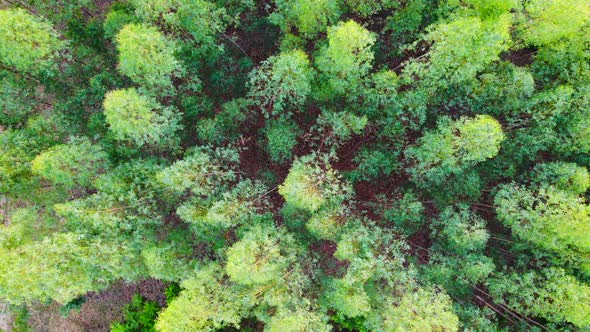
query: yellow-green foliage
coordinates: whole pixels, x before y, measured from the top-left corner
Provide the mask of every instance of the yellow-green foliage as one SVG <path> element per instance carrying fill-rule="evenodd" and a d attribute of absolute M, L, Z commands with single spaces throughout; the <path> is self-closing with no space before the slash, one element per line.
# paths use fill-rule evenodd
<path fill-rule="evenodd" d="M 454 122 L 440 123 L 436 132 L 429 132 L 418 140 L 418 146 L 408 149 L 407 154 L 414 163 L 412 171 L 414 181 L 419 182 L 429 181 L 438 182 L 442 181 L 450 174 L 457 174 L 474 165 L 497 155 L 501 144 L 505 137 L 500 123 L 489 115 L 479 115 L 474 118 L 463 118 Z"/>
<path fill-rule="evenodd" d="M 167 88 L 171 86 L 171 81 L 170 76 L 175 72 L 180 71 L 180 64 L 174 57 L 175 47 L 174 43 L 163 35 L 154 27 L 144 24 L 128 24 L 119 31 L 116 37 L 117 47 L 119 54 L 119 63 L 118 68 L 121 73 L 129 77 L 136 83 L 144 85 L 150 89 L 154 89 Z"/>
<path fill-rule="evenodd" d="M 305 37 L 310 38 L 321 32 L 324 32 L 329 25 L 335 23 L 341 12 L 339 0 L 275 0 L 277 9 L 270 17 L 271 22 L 279 26 L 285 33 L 292 33 L 296 31 Z"/>
<path fill-rule="evenodd" d="M 562 39 L 571 38 L 582 33 L 581 28 L 590 22 L 590 4 L 584 0 L 532 0 L 525 3 L 527 22 L 524 29 L 523 39 L 528 42 L 536 46 L 550 45 L 557 42 Z"/>
<path fill-rule="evenodd" d="M 244 310 L 244 305 L 240 298 L 241 290 L 229 284 L 224 277 L 223 270 L 219 265 L 213 263 L 197 270 L 192 277 L 183 281 L 181 285 L 183 289 L 177 298 L 170 303 L 168 307 L 160 313 L 156 325 L 157 331 L 168 332 L 214 331 L 225 326 L 238 326 Z"/>
<path fill-rule="evenodd" d="M 363 77 L 368 73 L 372 66 L 374 54 L 371 48 L 375 42 L 375 35 L 354 21 L 350 20 L 345 23 L 343 22 L 328 28 L 328 43 L 327 47 L 323 48 L 316 59 L 316 65 L 322 73 L 327 85 L 322 93 L 325 97 L 344 94 L 355 90 Z"/>
<path fill-rule="evenodd" d="M 293 241 L 290 237 L 272 230 L 256 227 L 245 234 L 243 238 L 228 249 L 226 271 L 232 281 L 244 285 L 267 284 L 276 280 L 286 273 L 290 263 L 292 263 L 296 257 L 293 255 L 294 245 Z"/>
<path fill-rule="evenodd" d="M 30 14 L 23 9 L 2 9 L 0 12 L 0 62 L 6 65 L 11 66 L 20 71 L 29 72 L 36 74 L 41 73 L 50 68 L 57 59 L 59 51 L 65 47 L 65 43 L 61 41 L 52 26 L 43 19 Z"/>
<path fill-rule="evenodd" d="M 140 147 L 145 144 L 158 145 L 158 144 L 165 145 L 168 140 L 171 139 L 178 126 L 178 115 L 169 108 L 165 108 L 157 103 L 152 97 L 140 93 L 134 88 L 110 91 L 106 95 L 103 103 L 104 111 L 110 129 L 117 140 L 130 140 Z"/>
<path fill-rule="evenodd" d="M 68 188 L 79 186 L 86 187 L 91 186 L 93 181 L 97 174 L 106 171 L 109 165 L 106 153 L 99 146 L 93 145 L 87 138 L 72 138 L 68 144 L 55 146 L 37 156 L 31 163 L 32 172 L 56 184 L 63 185 Z"/>

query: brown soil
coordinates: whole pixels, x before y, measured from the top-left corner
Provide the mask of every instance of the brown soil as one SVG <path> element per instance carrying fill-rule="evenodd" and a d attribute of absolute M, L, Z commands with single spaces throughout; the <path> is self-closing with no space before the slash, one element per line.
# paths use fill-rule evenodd
<path fill-rule="evenodd" d="M 125 282 L 118 282 L 102 292 L 96 293 L 90 293 L 87 300 L 82 306 L 80 311 L 71 311 L 67 318 L 62 315 L 59 310 L 61 305 L 54 302 L 48 305 L 40 304 L 33 305 L 30 309 L 30 315 L 29 324 L 36 332 L 55 332 L 110 331 L 110 323 L 122 319 L 122 310 L 125 305 L 129 303 L 134 294 L 138 293 L 149 300 L 158 302 L 161 306 L 165 305 L 165 300 L 164 291 L 166 286 L 163 282 L 153 279 L 148 279 L 135 283 L 129 284 Z"/>

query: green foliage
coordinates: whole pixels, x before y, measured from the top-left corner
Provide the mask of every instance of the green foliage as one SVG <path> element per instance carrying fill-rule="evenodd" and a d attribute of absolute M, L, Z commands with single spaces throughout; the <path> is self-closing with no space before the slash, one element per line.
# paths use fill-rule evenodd
<path fill-rule="evenodd" d="M 0 62 L 19 71 L 35 74 L 40 74 L 52 69 L 59 52 L 65 47 L 65 43 L 61 41 L 58 35 L 49 23 L 39 17 L 33 16 L 23 9 L 1 9 L 0 14 Z"/>
<path fill-rule="evenodd" d="M 160 105 L 151 97 L 140 93 L 134 88 L 120 90 L 115 90 L 107 93 L 103 104 L 105 116 L 111 130 L 116 140 L 130 140 L 140 147 L 146 144 L 166 146 L 173 145 L 175 132 L 180 128 L 178 116 L 173 109 Z"/>
<path fill-rule="evenodd" d="M 148 301 L 138 294 L 134 294 L 129 304 L 124 307 L 123 311 L 125 316 L 123 322 L 116 322 L 111 325 L 111 332 L 149 332 L 156 331 L 154 327 L 155 323 L 155 320 L 160 309 L 157 303 L 153 301 Z"/>
<path fill-rule="evenodd" d="M 179 193 L 182 193 L 189 189 L 196 195 L 208 195 L 225 182 L 234 180 L 237 177 L 231 167 L 239 161 L 239 157 L 236 150 L 222 148 L 213 150 L 206 148 L 201 148 L 197 147 L 192 151 L 182 160 L 176 162 L 169 167 L 161 171 L 157 176 L 159 182 L 169 190 Z"/>
<path fill-rule="evenodd" d="M 59 307 L 63 315 L 117 283 L 150 280 L 172 284 L 164 293 L 168 307 L 161 310 L 152 302 L 135 296 L 120 322 L 99 322 L 118 331 L 416 331 L 464 331 L 585 330 L 590 328 L 589 290 L 590 258 L 588 186 L 590 161 L 590 7 L 583 0 L 273 0 L 132 0 L 117 2 L 85 0 L 11 0 L 0 5 L 0 279 L 0 304 L 31 309 L 31 325 L 43 330 L 39 317 L 49 317 Z M 84 304 L 83 316 L 97 304 L 94 300 Z"/>
<path fill-rule="evenodd" d="M 485 221 L 474 213 L 464 206 L 460 206 L 457 208 L 449 207 L 443 211 L 437 220 L 433 221 L 432 225 L 434 236 L 440 238 L 442 246 L 446 249 L 460 255 L 463 255 L 473 251 L 478 252 L 483 251 L 490 236 L 485 228 Z"/>
<path fill-rule="evenodd" d="M 453 311 L 450 298 L 445 294 L 435 289 L 418 289 L 414 291 L 407 293 L 393 305 L 389 306 L 380 314 L 382 320 L 378 322 L 370 319 L 367 324 L 376 330 L 389 331 L 459 331 L 459 323 L 458 318 Z"/>
<path fill-rule="evenodd" d="M 284 53 L 271 57 L 264 62 L 254 71 L 250 74 L 250 96 L 262 111 L 265 117 L 281 115 L 288 115 L 293 111 L 300 111 L 298 108 L 302 107 L 311 91 L 311 83 L 314 73 L 310 66 L 307 55 L 301 50 L 294 50 L 289 52 Z"/>
<path fill-rule="evenodd" d="M 174 43 L 161 34 L 155 27 L 143 24 L 127 24 L 116 34 L 117 47 L 119 54 L 119 64 L 118 68 L 121 73 L 132 79 L 135 83 L 143 85 L 150 89 L 170 88 L 171 84 L 170 76 L 175 72 L 179 72 L 181 68 L 179 63 L 174 57 L 175 47 Z"/>
<path fill-rule="evenodd" d="M 572 163 L 560 162 L 554 162 L 550 163 L 545 163 L 536 165 L 531 176 L 531 180 L 532 182 L 541 186 L 552 186 L 558 189 L 576 194 L 581 194 L 587 191 L 587 190 L 590 185 L 590 178 L 587 169 Z"/>
<path fill-rule="evenodd" d="M 319 33 L 324 32 L 329 25 L 335 23 L 340 15 L 340 1 L 328 0 L 297 0 L 293 1 L 283 0 L 274 0 L 277 10 L 270 15 L 269 20 L 274 24 L 280 27 L 281 30 L 286 33 L 297 33 L 307 38 L 313 37 Z"/>
<path fill-rule="evenodd" d="M 587 2 L 579 0 L 571 0 L 567 1 L 559 0 L 535 0 L 526 3 L 525 8 L 528 19 L 523 32 L 523 39 L 529 43 L 538 46 L 550 45 L 559 41 L 560 39 L 571 38 L 580 33 L 580 29 L 590 21 L 590 7 Z"/>
<path fill-rule="evenodd" d="M 352 190 L 340 181 L 338 174 L 328 165 L 320 160 L 317 160 L 315 156 L 311 155 L 299 159 L 294 162 L 284 183 L 279 186 L 279 192 L 285 199 L 287 203 L 295 207 L 313 212 L 318 210 L 321 206 L 336 204 L 345 200 Z"/>
<path fill-rule="evenodd" d="M 115 38 L 119 31 L 128 24 L 135 23 L 136 19 L 133 15 L 124 10 L 118 9 L 120 10 L 114 10 L 109 12 L 106 17 L 103 25 L 104 35 L 107 38 L 111 39 Z"/>
<path fill-rule="evenodd" d="M 320 77 L 322 84 L 320 95 L 327 99 L 336 96 L 351 93 L 355 93 L 363 77 L 367 75 L 372 66 L 374 55 L 371 48 L 375 42 L 375 36 L 356 22 L 351 20 L 345 23 L 341 22 L 328 28 L 328 45 L 322 48 L 316 58 L 316 65 L 321 73 Z"/>
<path fill-rule="evenodd" d="M 197 270 L 192 277 L 185 280 L 181 284 L 183 289 L 177 298 L 172 301 L 167 308 L 159 314 L 156 325 L 156 330 L 164 332 L 171 331 L 177 332 L 202 331 L 213 331 L 225 326 L 238 326 L 245 307 L 243 302 L 239 300 L 239 289 L 229 284 L 224 277 L 223 270 L 219 265 L 212 263 Z"/>
<path fill-rule="evenodd" d="M 118 274 L 117 267 L 129 252 L 125 252 L 126 248 L 106 243 L 90 242 L 80 239 L 75 233 L 62 233 L 10 249 L 0 248 L 0 255 L 2 263 L 0 265 L 0 288 L 3 292 L 3 296 L 9 303 L 18 304 L 35 300 L 42 300 L 53 299 L 61 303 L 66 303 L 80 295 L 89 291 L 98 290 L 104 287 L 104 282 L 108 280 L 114 280 Z"/>
<path fill-rule="evenodd" d="M 299 132 L 298 128 L 295 123 L 288 121 L 282 121 L 270 121 L 265 129 L 268 148 L 271 159 L 276 162 L 283 162 L 292 158 L 292 150 L 297 144 L 297 136 Z"/>
<path fill-rule="evenodd" d="M 485 115 L 479 115 L 472 119 L 463 118 L 454 122 L 440 122 L 436 131 L 426 133 L 418 142 L 418 146 L 409 148 L 406 153 L 413 164 L 412 172 L 413 180 L 417 183 L 441 183 L 449 174 L 458 174 L 482 161 L 495 156 L 498 152 L 501 144 L 505 137 L 499 123 L 492 117 Z"/>
<path fill-rule="evenodd" d="M 587 256 L 590 250 L 590 242 L 586 235 L 587 229 L 590 225 L 590 209 L 583 199 L 571 193 L 565 192 L 552 187 L 542 187 L 537 190 L 531 190 L 515 184 L 511 184 L 501 187 L 497 194 L 494 201 L 498 215 L 498 219 L 511 229 L 516 236 L 541 248 L 559 253 L 563 259 L 581 259 L 580 267 L 585 273 L 589 273 L 590 267 Z"/>
<path fill-rule="evenodd" d="M 399 5 L 398 1 L 392 0 L 346 0 L 347 5 L 351 8 L 352 11 L 364 17 L 376 14 L 382 10 L 397 8 Z"/>
<path fill-rule="evenodd" d="M 326 332 L 331 331 L 330 326 L 326 324 L 326 317 L 320 314 L 300 309 L 294 312 L 286 311 L 282 311 L 278 314 L 272 317 L 269 323 L 265 328 L 265 331 L 274 332 L 284 332 L 311 331 Z"/>
<path fill-rule="evenodd" d="M 30 86 L 27 81 L 8 71 L 0 71 L 0 109 L 2 110 L 0 113 L 0 125 L 13 127 L 21 125 L 26 119 L 29 114 L 33 113 L 38 105 L 35 98 L 36 94 L 34 87 Z"/>
<path fill-rule="evenodd" d="M 70 139 L 68 144 L 55 146 L 37 156 L 31 163 L 32 172 L 56 184 L 65 186 L 67 188 L 72 188 L 76 186 L 85 187 L 90 187 L 97 175 L 108 170 L 109 166 L 108 157 L 104 151 L 99 146 L 93 145 L 87 138 L 74 138 Z"/>
<path fill-rule="evenodd" d="M 233 141 L 238 138 L 241 132 L 242 126 L 248 119 L 249 111 L 248 109 L 251 103 L 248 99 L 236 99 L 222 105 L 222 110 L 216 114 L 214 118 L 208 118 L 200 120 L 197 125 L 197 132 L 200 139 L 208 143 L 215 144 L 220 144 L 226 142 Z"/>
<path fill-rule="evenodd" d="M 246 285 L 267 284 L 272 282 L 286 273 L 289 266 L 296 259 L 295 252 L 296 246 L 290 236 L 284 234 L 278 233 L 271 228 L 256 227 L 250 230 L 236 243 L 228 249 L 227 256 L 226 272 L 231 280 L 239 284 Z"/>
<path fill-rule="evenodd" d="M 499 59 L 499 54 L 509 48 L 509 36 L 511 21 L 509 15 L 503 15 L 494 20 L 483 21 L 477 17 L 471 17 L 459 18 L 448 23 L 436 25 L 425 37 L 426 41 L 434 43 L 428 54 L 429 62 L 413 62 L 408 65 L 405 73 L 410 80 L 413 74 L 422 78 L 425 86 L 435 88 L 446 88 L 448 84 L 455 84 L 466 83 L 471 80 L 489 64 Z"/>
<path fill-rule="evenodd" d="M 567 274 L 561 269 L 549 268 L 540 273 L 531 272 L 523 273 L 514 273 L 490 280 L 490 292 L 495 300 L 523 314 L 542 317 L 552 322 L 568 322 L 581 329 L 587 328 L 590 324 L 590 306 L 588 305 L 590 296 L 590 288 L 587 284 L 579 282 L 575 277 Z"/>
<path fill-rule="evenodd" d="M 219 195 L 215 195 L 212 191 L 210 196 L 206 199 L 197 198 L 180 205 L 176 211 L 179 217 L 184 221 L 192 225 L 196 226 L 197 232 L 202 232 L 204 227 L 209 226 L 219 228 L 227 228 L 248 222 L 266 203 L 263 199 L 265 194 L 268 190 L 265 186 L 259 183 L 254 183 L 249 180 L 245 180 L 238 183 L 230 190 L 223 192 Z"/>
<path fill-rule="evenodd" d="M 404 194 L 401 198 L 395 200 L 389 204 L 383 204 L 382 206 L 386 207 L 383 212 L 383 218 L 389 222 L 393 223 L 398 231 L 407 235 L 411 235 L 416 232 L 417 232 L 424 222 L 424 205 L 418 199 L 414 193 L 410 192 Z"/>

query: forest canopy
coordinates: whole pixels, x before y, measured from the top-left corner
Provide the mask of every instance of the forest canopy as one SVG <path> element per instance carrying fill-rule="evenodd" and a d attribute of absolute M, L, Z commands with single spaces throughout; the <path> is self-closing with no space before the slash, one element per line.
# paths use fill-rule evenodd
<path fill-rule="evenodd" d="M 0 306 L 8 312 L 0 318 L 0 330 L 19 331 L 310 331 L 417 331 L 584 331 L 590 328 L 590 88 L 590 2 L 584 0 L 0 0 Z M 108 307 L 111 313 L 88 320 L 89 312 Z M 122 287 L 138 294 L 116 291 Z"/>

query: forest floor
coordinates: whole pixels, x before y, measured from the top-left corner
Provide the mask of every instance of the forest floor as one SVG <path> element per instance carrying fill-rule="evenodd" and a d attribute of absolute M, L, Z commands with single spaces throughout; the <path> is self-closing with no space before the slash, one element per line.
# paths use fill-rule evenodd
<path fill-rule="evenodd" d="M 129 303 L 134 294 L 139 294 L 148 300 L 155 301 L 161 306 L 165 306 L 165 300 L 164 291 L 166 286 L 163 282 L 153 279 L 148 279 L 137 283 L 130 284 L 123 282 L 118 282 L 107 289 L 99 293 L 92 293 L 88 294 L 86 302 L 81 306 L 80 311 L 72 310 L 66 318 L 59 310 L 61 305 L 54 302 L 48 305 L 38 304 L 30 307 L 29 310 L 30 317 L 28 322 L 31 328 L 37 332 L 76 332 L 91 331 L 95 332 L 110 331 L 110 324 L 123 318 L 123 307 Z"/>

